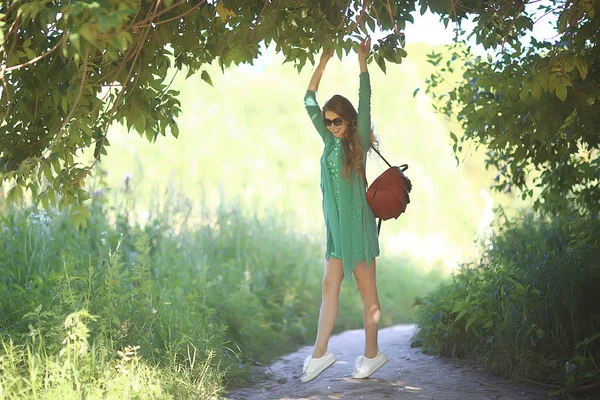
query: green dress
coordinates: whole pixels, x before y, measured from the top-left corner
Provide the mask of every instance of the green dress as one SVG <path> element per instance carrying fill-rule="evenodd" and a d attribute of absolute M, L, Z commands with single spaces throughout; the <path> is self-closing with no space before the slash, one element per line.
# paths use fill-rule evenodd
<path fill-rule="evenodd" d="M 379 253 L 379 247 L 375 217 L 366 200 L 366 193 L 362 175 L 356 170 L 352 169 L 350 180 L 346 179 L 342 172 L 344 155 L 340 141 L 328 130 L 323 121 L 322 113 L 317 101 L 315 92 L 308 90 L 305 95 L 304 101 L 307 112 L 324 143 L 324 150 L 321 159 L 321 188 L 323 196 L 322 205 L 327 234 L 327 241 L 325 258 L 334 257 L 342 259 L 345 280 L 352 280 L 352 272 L 357 265 L 365 260 L 368 266 Z M 362 71 L 360 78 L 358 113 L 358 130 L 365 155 L 370 145 L 371 122 L 370 117 L 370 98 L 371 94 L 369 74 Z M 366 171 L 366 155 L 363 167 Z"/>

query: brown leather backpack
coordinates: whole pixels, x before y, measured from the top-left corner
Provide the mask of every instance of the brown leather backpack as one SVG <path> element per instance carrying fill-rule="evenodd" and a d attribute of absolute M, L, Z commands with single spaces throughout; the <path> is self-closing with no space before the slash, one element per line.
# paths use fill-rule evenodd
<path fill-rule="evenodd" d="M 401 214 L 405 212 L 407 206 L 410 201 L 409 194 L 412 188 L 412 182 L 405 176 L 404 171 L 408 170 L 408 165 L 404 164 L 400 166 L 393 166 L 381 155 L 377 149 L 373 149 L 383 160 L 387 164 L 389 168 L 373 181 L 367 190 L 366 195 L 367 201 L 374 213 L 375 217 L 379 219 L 378 226 L 378 234 L 380 230 L 382 221 L 393 218 L 397 219 Z M 367 185 L 366 177 L 362 174 L 366 185 Z"/>

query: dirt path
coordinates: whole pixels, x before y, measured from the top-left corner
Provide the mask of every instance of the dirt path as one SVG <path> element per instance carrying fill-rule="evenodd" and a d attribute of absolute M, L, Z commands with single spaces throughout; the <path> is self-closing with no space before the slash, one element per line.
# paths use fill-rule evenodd
<path fill-rule="evenodd" d="M 259 373 L 266 374 L 266 380 L 252 388 L 241 389 L 226 396 L 231 399 L 241 400 L 286 399 L 334 400 L 341 399 L 352 399 L 377 400 L 381 399 L 474 400 L 527 400 L 550 399 L 545 391 L 532 387 L 517 385 L 498 377 L 483 373 L 467 362 L 422 354 L 420 348 L 410 348 L 410 339 L 414 330 L 414 325 L 401 325 L 380 330 L 379 340 L 381 349 L 391 360 L 368 380 L 357 380 L 350 378 L 355 358 L 362 353 L 364 338 L 363 330 L 347 331 L 331 338 L 329 350 L 335 354 L 338 361 L 315 380 L 303 385 L 299 379 L 304 358 L 310 353 L 313 347 L 305 347 L 295 353 L 282 357 L 269 368 L 266 368 Z"/>

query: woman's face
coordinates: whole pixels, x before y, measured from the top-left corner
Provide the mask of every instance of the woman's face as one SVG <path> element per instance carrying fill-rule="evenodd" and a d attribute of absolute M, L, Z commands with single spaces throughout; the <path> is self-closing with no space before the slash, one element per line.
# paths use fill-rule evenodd
<path fill-rule="evenodd" d="M 335 137 L 340 138 L 344 136 L 348 126 L 348 121 L 345 120 L 333 111 L 327 110 L 325 112 L 325 117 L 324 121 L 326 126 Z"/>

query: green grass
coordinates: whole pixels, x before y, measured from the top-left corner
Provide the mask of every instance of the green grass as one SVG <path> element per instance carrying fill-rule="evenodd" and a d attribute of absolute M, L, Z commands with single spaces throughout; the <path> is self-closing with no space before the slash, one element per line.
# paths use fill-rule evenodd
<path fill-rule="evenodd" d="M 452 281 L 420 300 L 418 339 L 423 342 L 425 351 L 476 359 L 494 371 L 516 379 L 577 386 L 600 382 L 600 290 L 600 241 L 600 220 L 596 217 L 584 217 L 573 211 L 564 215 L 552 217 L 528 214 L 513 222 L 505 223 L 481 259 L 465 265 L 453 277 Z"/>
<path fill-rule="evenodd" d="M 160 196 L 156 195 L 143 224 L 135 217 L 139 195 L 131 190 L 135 182 L 130 182 L 129 189 L 110 190 L 101 184 L 90 205 L 91 217 L 87 229 L 76 232 L 67 216 L 54 211 L 48 214 L 32 207 L 7 208 L 0 212 L 0 343 L 0 399 L 151 398 L 193 399 L 217 397 L 225 388 L 249 380 L 249 365 L 269 363 L 273 358 L 314 340 L 320 301 L 323 250 L 321 238 L 296 229 L 295 216 L 271 208 L 258 208 L 254 201 L 222 201 L 216 209 L 171 190 Z M 378 264 L 383 315 L 382 326 L 414 320 L 412 303 L 415 295 L 423 295 L 443 279 L 442 273 L 423 272 L 409 259 L 382 257 Z M 343 285 L 342 301 L 344 305 L 337 331 L 362 327 L 361 300 L 353 283 Z"/>

